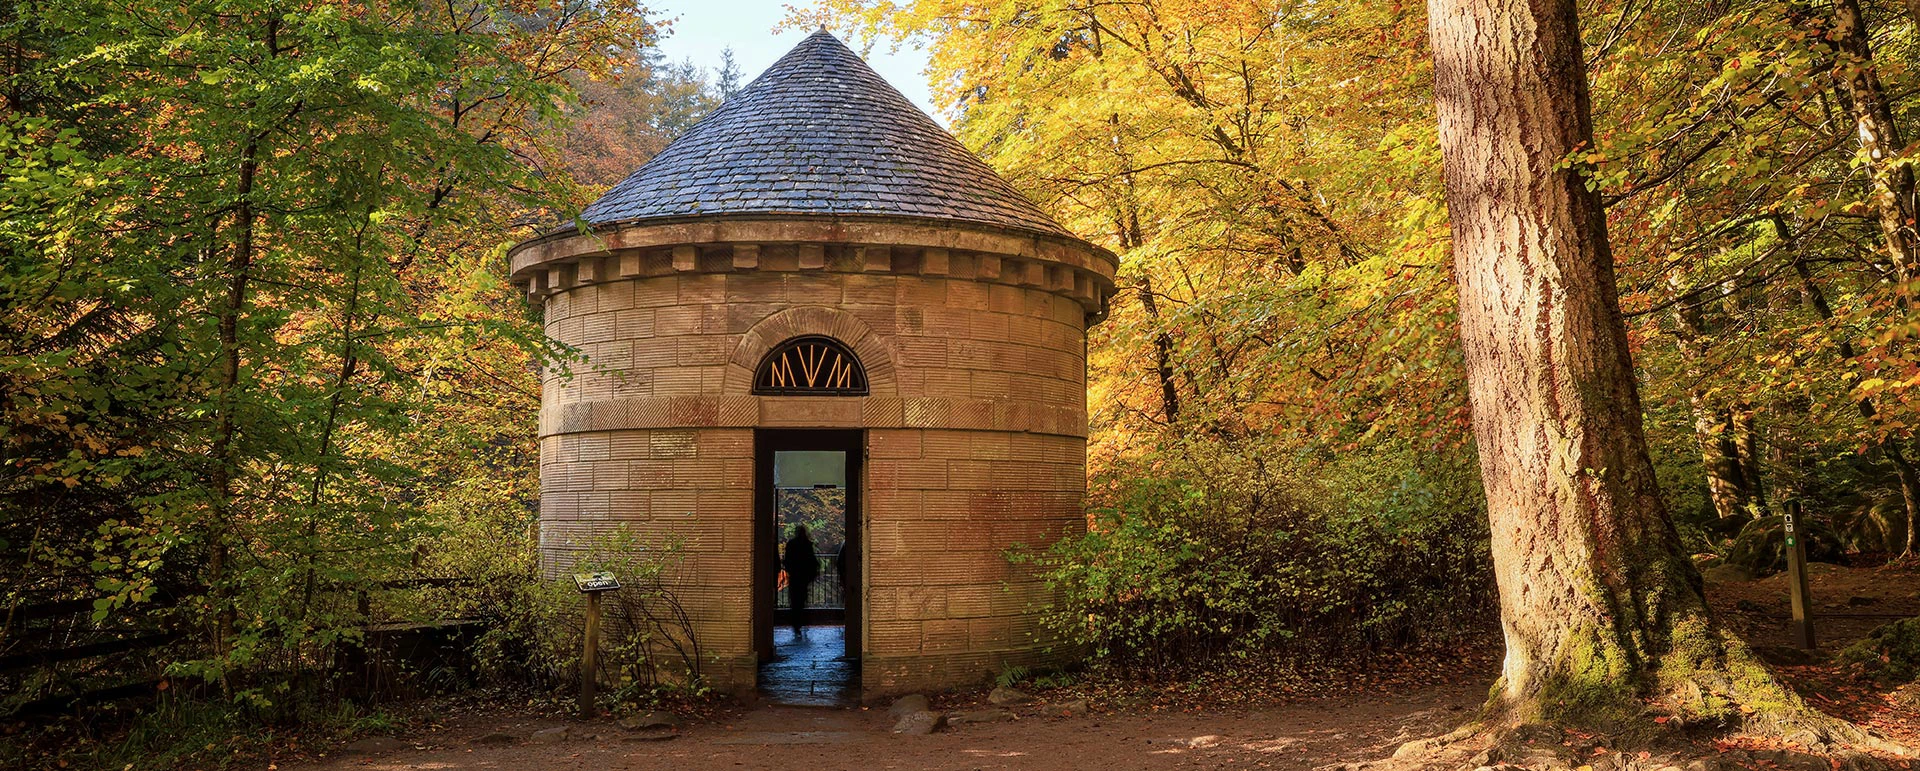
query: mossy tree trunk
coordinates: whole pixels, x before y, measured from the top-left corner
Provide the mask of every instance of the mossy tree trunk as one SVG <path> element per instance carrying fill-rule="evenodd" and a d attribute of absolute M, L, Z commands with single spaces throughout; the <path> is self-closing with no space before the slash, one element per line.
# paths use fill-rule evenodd
<path fill-rule="evenodd" d="M 1721 520 L 1752 517 L 1749 479 L 1756 477 L 1757 471 L 1742 454 L 1734 429 L 1736 421 L 1731 409 L 1717 402 L 1710 394 L 1708 364 L 1711 330 L 1705 307 L 1707 303 L 1702 292 L 1693 292 L 1684 296 L 1674 309 L 1675 337 L 1686 368 L 1689 401 L 1694 421 L 1696 440 L 1700 448 L 1712 505 Z M 1676 273 L 1669 282 L 1676 290 L 1683 286 L 1684 278 Z"/>
<path fill-rule="evenodd" d="M 1651 696 L 1669 712 L 1692 717 L 1803 713 L 1804 707 L 1713 620 L 1659 491 L 1648 452 L 1600 199 L 1575 161 L 1592 143 L 1590 108 L 1574 1 L 1567 0 L 1430 0 L 1430 31 L 1436 67 L 1436 95 L 1473 421 L 1491 522 L 1492 544 L 1507 652 L 1502 677 L 1490 703 L 1499 719 L 1510 723 L 1607 721 L 1640 710 Z"/>

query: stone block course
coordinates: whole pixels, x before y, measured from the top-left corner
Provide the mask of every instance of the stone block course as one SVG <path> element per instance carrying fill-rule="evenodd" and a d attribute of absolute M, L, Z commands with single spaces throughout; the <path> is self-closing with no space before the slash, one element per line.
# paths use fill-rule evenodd
<path fill-rule="evenodd" d="M 878 428 L 902 425 L 905 419 L 905 401 L 897 398 L 868 397 L 862 405 L 862 426 Z"/>
<path fill-rule="evenodd" d="M 930 619 L 922 623 L 922 639 L 920 650 L 925 653 L 948 653 L 970 650 L 969 622 L 962 619 Z"/>
<path fill-rule="evenodd" d="M 625 527 L 649 544 L 682 543 L 667 581 L 685 604 L 719 685 L 748 686 L 754 681 L 755 430 L 767 428 L 865 428 L 862 520 L 866 531 L 863 689 L 871 696 L 974 682 L 1010 664 L 1039 664 L 1052 655 L 1035 613 L 1049 598 L 1027 567 L 1010 565 L 1004 552 L 1015 544 L 1041 545 L 1084 528 L 1085 326 L 1104 316 L 1119 262 L 1113 254 L 1071 236 L 905 100 L 829 33 L 815 34 L 566 225 L 507 254 L 513 281 L 544 307 L 546 334 L 581 351 L 586 363 L 544 373 L 539 420 L 543 569 L 557 577 L 590 543 Z M 828 335 L 849 347 L 866 368 L 866 396 L 763 396 L 752 393 L 753 370 L 773 347 L 800 335 Z"/>
<path fill-rule="evenodd" d="M 869 458 L 878 460 L 915 459 L 922 457 L 924 438 L 929 432 L 906 430 L 875 430 L 867 433 L 867 449 Z"/>
<path fill-rule="evenodd" d="M 702 333 L 703 329 L 702 325 L 705 314 L 705 306 L 674 306 L 654 309 L 654 332 L 656 336 L 693 335 Z"/>
<path fill-rule="evenodd" d="M 681 545 L 668 583 L 688 609 L 704 649 L 719 660 L 720 677 L 751 679 L 754 431 L 761 428 L 865 428 L 865 686 L 870 693 L 971 682 L 1009 663 L 1042 661 L 1035 613 L 1051 598 L 1026 566 L 1011 565 L 1006 554 L 1016 546 L 1040 547 L 1084 528 L 1084 308 L 1063 285 L 1073 272 L 1031 259 L 1002 260 L 958 250 L 936 256 L 917 248 L 885 249 L 888 271 L 856 272 L 879 267 L 879 249 L 764 244 L 750 250 L 705 245 L 675 273 L 669 247 L 632 262 L 609 258 L 567 289 L 547 295 L 549 334 L 580 347 L 588 362 L 544 377 L 541 421 L 542 547 L 547 571 L 565 570 L 589 544 L 625 528 L 646 543 Z M 767 351 L 793 337 L 818 334 L 837 338 L 853 349 L 867 371 L 870 395 L 855 397 L 758 396 L 751 393 L 753 372 Z M 602 279 L 619 265 L 641 272 Z"/>

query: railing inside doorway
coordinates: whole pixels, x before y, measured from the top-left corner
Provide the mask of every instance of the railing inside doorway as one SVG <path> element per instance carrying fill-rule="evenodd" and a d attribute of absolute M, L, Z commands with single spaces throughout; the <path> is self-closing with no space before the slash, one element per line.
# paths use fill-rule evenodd
<path fill-rule="evenodd" d="M 845 610 L 845 592 L 839 569 L 839 553 L 819 556 L 820 568 L 818 575 L 809 588 L 806 606 L 810 609 Z M 792 607 L 789 601 L 789 588 L 784 569 L 779 575 L 779 587 L 776 597 L 776 608 L 786 610 Z"/>

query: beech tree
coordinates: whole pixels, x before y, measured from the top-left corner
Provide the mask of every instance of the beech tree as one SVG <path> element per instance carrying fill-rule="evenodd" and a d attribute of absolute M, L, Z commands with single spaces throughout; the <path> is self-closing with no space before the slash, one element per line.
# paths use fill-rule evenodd
<path fill-rule="evenodd" d="M 571 81 L 610 76 L 654 38 L 641 9 L 628 3 L 461 3 L 418 7 L 354 2 L 74 2 L 25 6 L 6 24 L 0 128 L 0 456 L 0 600 L 11 606 L 90 599 L 93 621 L 161 629 L 190 641 L 171 654 L 166 677 L 206 680 L 263 703 L 278 697 L 265 672 L 278 655 L 342 641 L 366 619 L 352 592 L 415 570 L 424 546 L 460 520 L 442 500 L 463 496 L 466 510 L 523 508 L 535 439 L 511 401 L 532 393 L 527 361 L 550 352 L 493 265 L 518 226 L 548 220 L 547 206 L 576 206 L 580 192 L 549 156 L 579 91 Z"/>
<path fill-rule="evenodd" d="M 1744 644 L 1715 624 L 1659 489 L 1648 452 L 1601 198 L 1586 169 L 1568 160 L 1592 145 L 1591 108 L 1575 4 L 1571 0 L 1531 3 L 1514 0 L 1431 0 L 1429 23 L 1435 67 L 1435 92 L 1473 427 L 1486 494 L 1507 656 L 1490 705 L 1505 722 L 1587 722 L 1623 716 L 1651 696 L 1662 710 L 1692 718 L 1738 718 L 1743 714 L 1798 721 L 1808 710 L 1753 657 Z"/>

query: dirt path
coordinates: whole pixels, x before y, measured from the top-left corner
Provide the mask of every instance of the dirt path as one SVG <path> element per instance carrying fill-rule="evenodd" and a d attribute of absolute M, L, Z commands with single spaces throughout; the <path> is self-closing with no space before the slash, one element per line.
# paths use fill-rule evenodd
<path fill-rule="evenodd" d="M 894 736 L 886 711 L 770 706 L 755 708 L 694 725 L 664 741 L 642 741 L 609 723 L 572 723 L 505 708 L 468 713 L 436 729 L 402 738 L 393 749 L 282 761 L 275 769 L 350 771 L 516 771 L 735 770 L 828 771 L 862 769 L 1118 769 L 1233 768 L 1310 769 L 1328 764 L 1381 759 L 1405 741 L 1440 734 L 1460 724 L 1483 699 L 1498 664 L 1491 658 L 1455 661 L 1447 672 L 1428 667 L 1426 681 L 1445 680 L 1445 684 L 1382 689 L 1355 684 L 1346 693 L 1259 711 L 1186 713 L 1134 710 L 1066 718 L 1044 717 L 1038 709 L 1023 709 L 1017 721 L 956 726 L 931 736 Z M 1812 576 L 1824 650 L 1835 650 L 1890 617 L 1920 612 L 1920 576 L 1911 570 L 1821 567 Z M 1920 709 L 1896 705 L 1886 695 L 1857 685 L 1819 658 L 1799 665 L 1775 662 L 1801 692 L 1823 708 L 1908 741 L 1920 740 Z M 1765 649 L 1779 649 L 1786 643 L 1784 578 L 1710 585 L 1709 597 L 1732 627 Z M 568 737 L 551 744 L 526 740 L 534 731 L 571 726 Z M 482 740 L 489 735 L 518 737 L 505 745 Z"/>
<path fill-rule="evenodd" d="M 511 712 L 465 717 L 435 732 L 406 737 L 407 746 L 387 752 L 339 755 L 306 763 L 281 765 L 285 769 L 487 771 L 541 770 L 568 771 L 759 769 L 822 771 L 865 769 L 1156 769 L 1185 767 L 1307 769 L 1335 762 L 1382 758 L 1402 742 L 1442 733 L 1460 723 L 1485 695 L 1488 681 L 1455 683 L 1394 694 L 1311 701 L 1267 711 L 1238 714 L 1095 714 L 1070 718 L 1046 718 L 1029 709 L 1016 721 L 956 726 L 931 736 L 894 736 L 886 711 L 767 706 L 723 720 L 690 727 L 680 737 L 664 741 L 633 741 L 630 734 L 608 724 L 574 724 L 573 737 L 552 744 L 489 745 L 480 739 L 495 732 L 523 736 L 539 729 L 570 725 L 562 720 L 530 720 Z"/>
<path fill-rule="evenodd" d="M 1823 651 L 1834 652 L 1861 638 L 1880 625 L 1899 619 L 1920 615 L 1920 571 L 1895 567 L 1845 567 L 1817 562 L 1809 566 L 1809 579 L 1817 641 Z M 1780 573 L 1763 579 L 1709 583 L 1708 595 L 1721 617 L 1753 645 L 1771 647 L 1792 646 L 1787 574 Z"/>

